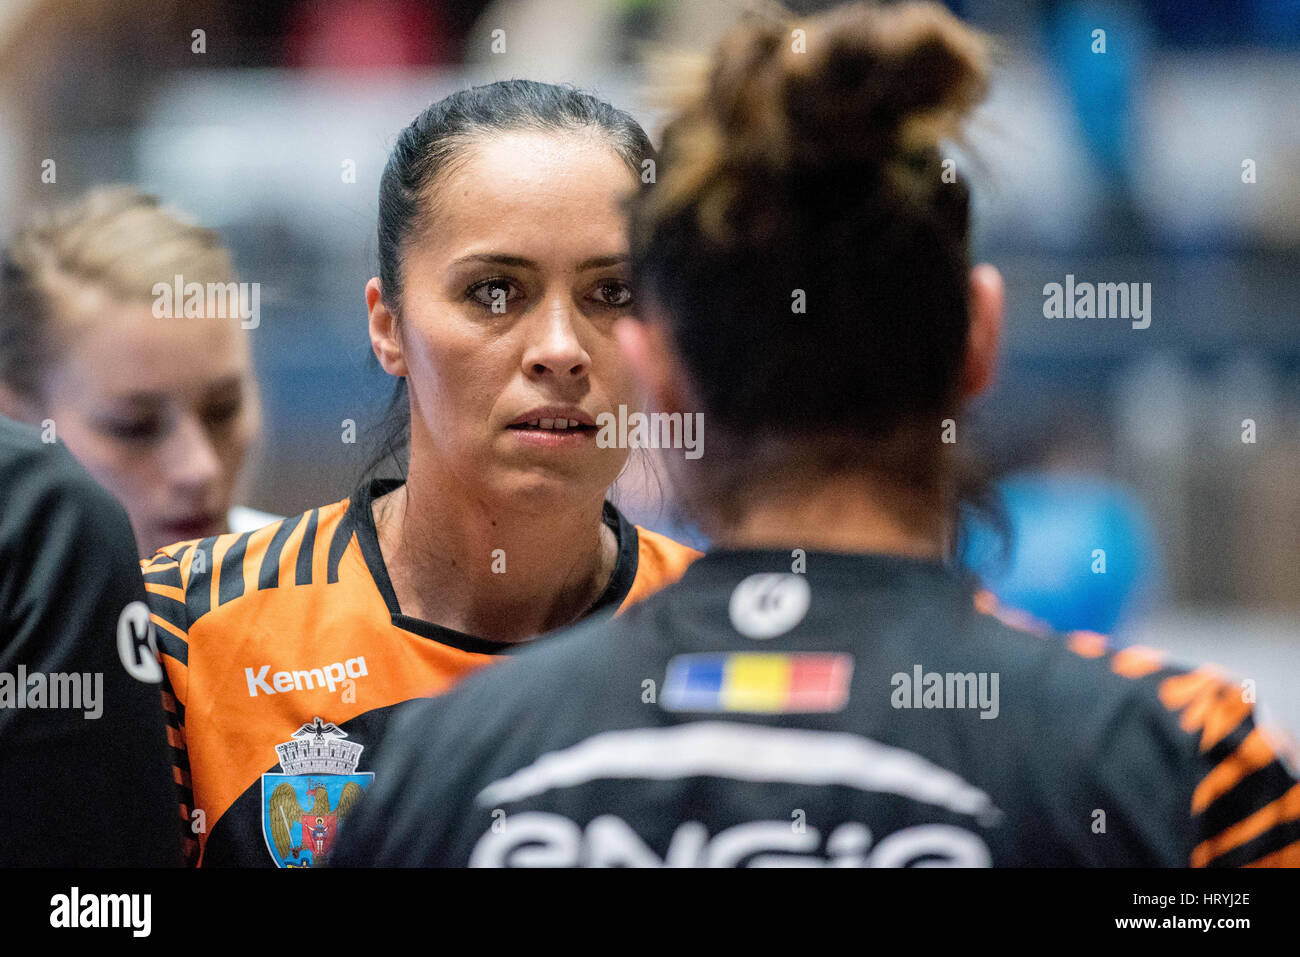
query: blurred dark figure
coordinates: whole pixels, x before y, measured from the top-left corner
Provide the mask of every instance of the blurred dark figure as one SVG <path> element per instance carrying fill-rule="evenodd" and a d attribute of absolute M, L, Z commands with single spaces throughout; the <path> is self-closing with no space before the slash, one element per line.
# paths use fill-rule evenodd
<path fill-rule="evenodd" d="M 176 799 L 158 685 L 161 677 L 129 520 L 115 499 L 93 482 L 62 445 L 44 442 L 37 431 L 0 417 L 0 687 L 0 866 L 178 866 L 181 862 Z"/>

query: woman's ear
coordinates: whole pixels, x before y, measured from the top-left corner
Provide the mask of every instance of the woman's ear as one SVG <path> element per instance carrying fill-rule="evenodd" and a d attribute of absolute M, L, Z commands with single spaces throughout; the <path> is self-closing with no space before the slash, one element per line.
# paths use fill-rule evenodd
<path fill-rule="evenodd" d="M 379 277 L 372 277 L 366 285 L 365 292 L 368 311 L 368 326 L 372 349 L 384 371 L 396 377 L 405 377 L 408 372 L 398 333 L 397 318 L 387 307 L 382 296 L 381 283 Z"/>
<path fill-rule="evenodd" d="M 666 323 L 657 317 L 652 316 L 644 320 L 626 317 L 619 319 L 614 326 L 615 337 L 634 376 L 647 395 L 654 409 L 668 413 L 698 411 L 698 406 L 693 407 L 689 397 L 691 391 L 682 371 L 680 363 L 670 344 Z"/>
<path fill-rule="evenodd" d="M 960 378 L 960 392 L 963 402 L 968 401 L 986 390 L 993 380 L 998 359 L 1004 318 L 1005 296 L 1004 282 L 998 270 L 990 264 L 980 264 L 972 269 L 969 288 L 969 326 L 966 350 Z"/>

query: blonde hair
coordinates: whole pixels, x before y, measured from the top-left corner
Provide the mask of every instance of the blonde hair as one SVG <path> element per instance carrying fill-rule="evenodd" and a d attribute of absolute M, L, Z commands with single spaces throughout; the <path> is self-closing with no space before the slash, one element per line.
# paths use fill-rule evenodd
<path fill-rule="evenodd" d="M 163 207 L 158 198 L 130 186 L 110 186 L 93 189 L 71 205 L 36 214 L 6 247 L 0 273 L 0 383 L 28 401 L 40 396 L 45 375 L 62 351 L 67 320 L 82 311 L 75 302 L 77 294 L 92 288 L 122 302 L 150 301 L 155 283 L 171 285 L 176 274 L 200 283 L 237 281 L 231 258 L 216 232 L 187 222 L 178 214 Z"/>

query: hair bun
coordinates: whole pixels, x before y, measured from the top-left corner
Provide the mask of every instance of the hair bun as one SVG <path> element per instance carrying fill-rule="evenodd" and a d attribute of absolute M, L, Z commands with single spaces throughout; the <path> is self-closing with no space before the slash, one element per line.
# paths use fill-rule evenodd
<path fill-rule="evenodd" d="M 749 23 L 727 38 L 712 80 L 709 100 L 733 160 L 757 162 L 776 172 L 798 172 L 851 165 L 877 166 L 935 146 L 941 137 L 958 134 L 960 122 L 985 94 L 989 74 L 987 41 L 935 2 L 911 2 L 888 6 L 859 3 L 783 24 Z"/>

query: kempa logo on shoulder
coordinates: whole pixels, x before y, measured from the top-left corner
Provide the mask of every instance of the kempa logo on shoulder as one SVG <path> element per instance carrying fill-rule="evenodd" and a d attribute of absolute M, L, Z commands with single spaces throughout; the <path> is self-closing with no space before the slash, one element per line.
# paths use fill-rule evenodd
<path fill-rule="evenodd" d="M 103 712 L 103 673 L 56 673 L 28 672 L 26 666 L 19 664 L 15 673 L 0 672 L 0 708 L 27 709 L 58 709 L 83 710 L 83 718 L 90 720 L 100 719 Z"/>
<path fill-rule="evenodd" d="M 1043 288 L 1044 301 L 1043 316 L 1052 319 L 1067 318 L 1132 319 L 1131 327 L 1135 329 L 1147 329 L 1151 324 L 1152 283 L 1076 283 L 1074 274 L 1067 274 L 1065 283 L 1048 283 Z"/>
<path fill-rule="evenodd" d="M 612 412 L 601 412 L 596 417 L 598 429 L 596 441 L 599 448 L 685 449 L 685 459 L 699 459 L 703 453 L 703 413 L 628 412 L 626 405 L 620 404 L 617 415 Z"/>
<path fill-rule="evenodd" d="M 364 656 L 305 670 L 279 671 L 268 675 L 271 665 L 263 665 L 256 674 L 251 666 L 244 669 L 250 698 L 256 697 L 259 692 L 269 695 L 280 693 L 326 688 L 333 694 L 337 686 L 349 678 L 359 678 L 368 674 L 365 660 Z"/>
<path fill-rule="evenodd" d="M 254 329 L 260 325 L 260 283 L 236 282 L 185 282 L 182 275 L 176 274 L 172 284 L 157 282 L 150 288 L 154 299 L 152 310 L 155 318 L 239 318 L 243 329 Z"/>
<path fill-rule="evenodd" d="M 896 709 L 950 709 L 981 708 L 980 719 L 995 719 L 1000 712 L 999 695 L 999 673 L 949 673 L 923 672 L 922 665 L 914 665 L 912 675 L 900 671 L 891 677 L 891 706 Z"/>
<path fill-rule="evenodd" d="M 55 928 L 131 928 L 135 937 L 148 937 L 151 931 L 151 895 L 147 893 L 123 894 L 81 894 L 77 886 L 73 886 L 68 894 L 57 894 L 50 898 L 51 908 L 50 925 Z"/>

